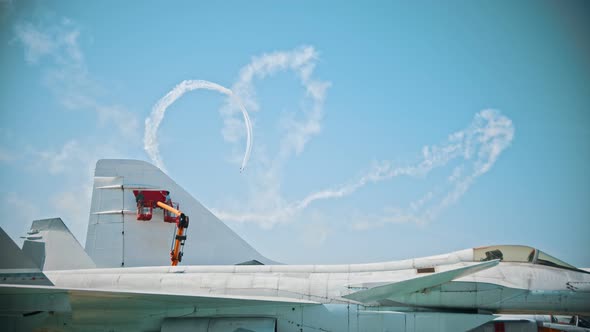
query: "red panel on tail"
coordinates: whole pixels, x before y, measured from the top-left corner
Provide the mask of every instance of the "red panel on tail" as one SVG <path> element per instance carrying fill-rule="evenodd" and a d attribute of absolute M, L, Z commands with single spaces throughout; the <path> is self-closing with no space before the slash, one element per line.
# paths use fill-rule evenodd
<path fill-rule="evenodd" d="M 143 195 L 143 201 L 145 202 L 144 206 L 150 206 L 155 207 L 155 206 L 158 201 L 164 203 L 166 203 L 166 196 L 168 192 L 169 191 L 163 190 L 133 190 L 136 199 L 140 191 Z"/>

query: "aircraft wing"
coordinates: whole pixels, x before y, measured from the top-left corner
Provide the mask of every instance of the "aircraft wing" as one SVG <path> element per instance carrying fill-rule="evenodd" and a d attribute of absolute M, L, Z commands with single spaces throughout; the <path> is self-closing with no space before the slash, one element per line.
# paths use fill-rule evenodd
<path fill-rule="evenodd" d="M 133 308 L 137 310 L 188 308 L 208 309 L 246 306 L 309 305 L 318 304 L 317 302 L 288 298 L 275 297 L 222 295 L 208 294 L 198 295 L 176 294 L 156 292 L 139 292 L 119 290 L 106 290 L 67 288 L 49 286 L 2 284 L 0 288 L 0 311 L 22 312 L 53 311 L 70 311 L 74 308 L 81 309 L 103 308 L 107 307 L 111 310 Z"/>
<path fill-rule="evenodd" d="M 434 287 L 451 281 L 455 279 L 487 269 L 497 265 L 501 261 L 497 260 L 493 260 L 451 270 L 405 280 L 378 286 L 364 290 L 359 291 L 343 296 L 345 298 L 364 303 L 368 303 L 393 297 L 413 293 L 428 288 Z"/>

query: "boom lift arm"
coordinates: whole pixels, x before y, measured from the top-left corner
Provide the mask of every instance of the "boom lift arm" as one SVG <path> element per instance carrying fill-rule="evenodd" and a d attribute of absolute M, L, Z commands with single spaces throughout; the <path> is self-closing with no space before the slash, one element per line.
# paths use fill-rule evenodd
<path fill-rule="evenodd" d="M 183 254 L 182 250 L 186 239 L 185 231 L 188 227 L 189 223 L 189 217 L 180 211 L 164 203 L 158 201 L 157 206 L 174 214 L 178 217 L 176 219 L 176 224 L 177 230 L 174 241 L 174 246 L 170 253 L 172 266 L 177 266 L 179 262 L 181 262 Z"/>

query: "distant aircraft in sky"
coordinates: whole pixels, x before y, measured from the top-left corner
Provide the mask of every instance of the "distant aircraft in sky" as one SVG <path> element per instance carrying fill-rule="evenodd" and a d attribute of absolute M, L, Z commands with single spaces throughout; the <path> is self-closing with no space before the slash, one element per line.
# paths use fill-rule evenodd
<path fill-rule="evenodd" d="M 484 331 L 485 324 L 500 324 L 508 331 L 514 319 L 501 314 L 554 315 L 590 315 L 590 272 L 577 268 L 535 248 L 516 245 L 489 246 L 462 250 L 443 255 L 380 263 L 336 265 L 285 265 L 276 263 L 260 254 L 157 168 L 145 162 L 129 160 L 99 160 L 96 168 L 86 247 L 82 248 L 59 218 L 35 221 L 22 250 L 2 231 L 0 235 L 0 322 L 5 330 L 84 331 L 421 331 Z M 175 206 L 191 217 L 184 257 L 179 266 L 170 266 L 170 241 L 175 239 L 174 224 L 165 210 L 154 209 L 153 201 L 160 201 L 159 192 L 169 192 Z M 587 331 L 584 327 L 564 325 L 563 331 Z M 141 204 L 136 201 L 135 191 L 144 190 Z M 553 329 L 559 329 L 559 324 L 549 323 Z"/>

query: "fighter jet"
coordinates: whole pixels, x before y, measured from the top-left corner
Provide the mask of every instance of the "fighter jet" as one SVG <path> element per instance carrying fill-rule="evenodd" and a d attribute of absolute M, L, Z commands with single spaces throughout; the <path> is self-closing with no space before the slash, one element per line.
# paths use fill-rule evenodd
<path fill-rule="evenodd" d="M 22 250 L 18 248 L 4 232 L 0 232 L 0 322 L 4 330 L 80 331 L 364 331 L 466 331 L 496 320 L 503 314 L 590 315 L 590 273 L 566 263 L 538 249 L 520 245 L 500 245 L 472 248 L 436 256 L 367 264 L 325 265 L 286 265 L 273 262 L 260 254 L 157 168 L 145 162 L 125 160 L 102 160 L 97 163 L 86 247 L 81 247 L 60 219 L 35 221 L 32 226 L 36 231 L 33 238 L 25 240 Z M 170 240 L 175 224 L 166 220 L 166 211 L 153 208 L 163 190 L 169 192 L 178 209 L 192 217 L 183 258 L 177 266 L 170 266 Z M 137 188 L 143 188 L 142 204 L 136 203 Z"/>

